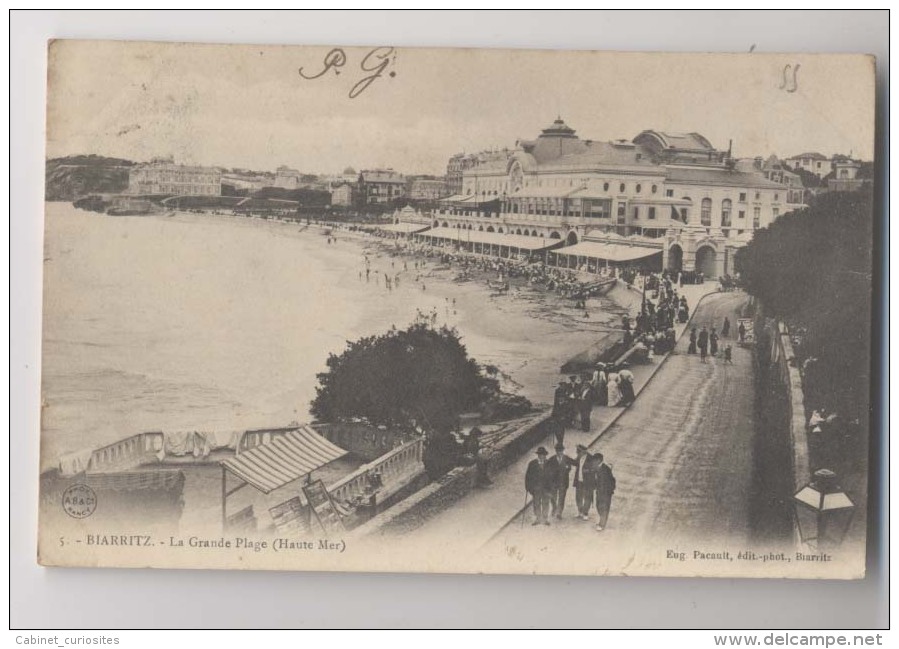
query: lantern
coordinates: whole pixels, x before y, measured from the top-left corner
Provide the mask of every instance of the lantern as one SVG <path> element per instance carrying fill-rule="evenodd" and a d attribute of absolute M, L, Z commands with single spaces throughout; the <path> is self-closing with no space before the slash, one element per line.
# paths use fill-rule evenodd
<path fill-rule="evenodd" d="M 835 473 L 827 469 L 820 469 L 813 474 L 813 479 L 793 496 L 796 517 L 802 543 L 814 551 L 822 551 L 838 547 L 843 542 L 854 514 L 855 504 L 837 483 Z"/>

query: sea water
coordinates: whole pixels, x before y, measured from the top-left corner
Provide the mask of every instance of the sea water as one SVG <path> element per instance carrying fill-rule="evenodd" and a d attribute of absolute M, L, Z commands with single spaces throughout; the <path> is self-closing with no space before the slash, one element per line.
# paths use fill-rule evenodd
<path fill-rule="evenodd" d="M 189 214 L 117 217 L 79 210 L 66 203 L 47 203 L 45 231 L 42 397 L 42 466 L 52 466 L 63 453 L 100 446 L 142 431 L 236 430 L 310 421 L 309 405 L 329 354 L 342 352 L 348 341 L 410 324 L 419 311 L 437 315 L 437 323 L 457 327 L 470 354 L 483 364 L 497 365 L 507 378 L 505 386 L 539 403 L 550 402 L 561 363 L 607 334 L 620 312 L 606 301 L 591 300 L 589 321 L 568 300 L 531 288 L 494 296 L 485 282 L 454 283 L 452 271 L 435 271 L 436 262 L 416 271 L 412 259 L 390 258 L 359 236 L 336 231 L 337 241 L 330 245 L 321 228 L 241 217 Z M 392 291 L 385 286 L 384 274 L 401 277 Z M 366 250 L 371 271 L 366 282 Z"/>

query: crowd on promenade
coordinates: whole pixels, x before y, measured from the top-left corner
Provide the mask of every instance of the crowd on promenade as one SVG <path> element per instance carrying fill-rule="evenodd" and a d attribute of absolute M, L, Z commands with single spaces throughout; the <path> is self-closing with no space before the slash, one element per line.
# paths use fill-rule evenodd
<path fill-rule="evenodd" d="M 562 519 L 569 487 L 575 488 L 576 519 L 588 522 L 591 507 L 595 504 L 598 520 L 594 528 L 600 532 L 606 527 L 616 483 L 611 467 L 606 462 L 602 453 L 591 454 L 585 445 L 577 444 L 575 459 L 566 454 L 564 444 L 556 443 L 554 455 L 550 458 L 544 446 L 539 447 L 536 452 L 537 458 L 529 463 L 525 476 L 525 489 L 532 499 L 534 518 L 532 525 L 550 525 L 550 516 L 558 521 Z"/>

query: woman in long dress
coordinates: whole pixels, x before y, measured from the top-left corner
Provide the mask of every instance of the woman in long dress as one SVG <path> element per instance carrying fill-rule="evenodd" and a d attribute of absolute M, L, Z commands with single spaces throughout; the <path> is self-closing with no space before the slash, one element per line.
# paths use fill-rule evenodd
<path fill-rule="evenodd" d="M 596 397 L 596 405 L 601 406 L 608 406 L 608 380 L 604 363 L 598 363 L 593 375 L 593 385 Z"/>
<path fill-rule="evenodd" d="M 635 392 L 633 383 L 634 377 L 630 370 L 621 370 L 619 373 L 619 380 L 618 385 L 621 396 L 620 405 L 627 406 L 634 402 L 635 398 Z"/>
<path fill-rule="evenodd" d="M 608 375 L 608 406 L 618 406 L 621 399 L 621 394 L 619 384 L 620 378 L 617 372 L 612 371 Z"/>

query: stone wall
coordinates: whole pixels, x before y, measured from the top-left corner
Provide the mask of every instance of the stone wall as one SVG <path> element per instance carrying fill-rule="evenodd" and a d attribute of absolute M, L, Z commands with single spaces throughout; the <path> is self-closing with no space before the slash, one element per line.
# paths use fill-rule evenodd
<path fill-rule="evenodd" d="M 769 509 L 779 502 L 779 512 L 761 511 L 760 516 L 779 517 L 783 520 L 781 527 L 787 527 L 798 547 L 799 535 L 793 510 L 792 495 L 808 482 L 810 477 L 809 452 L 803 389 L 800 373 L 796 364 L 789 331 L 783 323 L 760 317 L 756 319 L 757 347 L 756 351 L 758 408 L 757 417 L 756 463 L 764 466 L 755 468 L 760 480 L 766 484 L 756 485 L 763 495 L 761 507 Z M 756 521 L 754 526 L 759 527 L 765 522 Z"/>
<path fill-rule="evenodd" d="M 353 531 L 354 536 L 365 536 L 408 533 L 422 526 L 434 515 L 441 512 L 464 497 L 475 488 L 476 466 L 457 467 Z M 518 429 L 507 436 L 491 449 L 482 452 L 488 464 L 488 473 L 492 474 L 510 465 L 536 444 L 547 437 L 549 433 L 545 426 L 550 413 L 541 413 L 525 423 Z"/>

